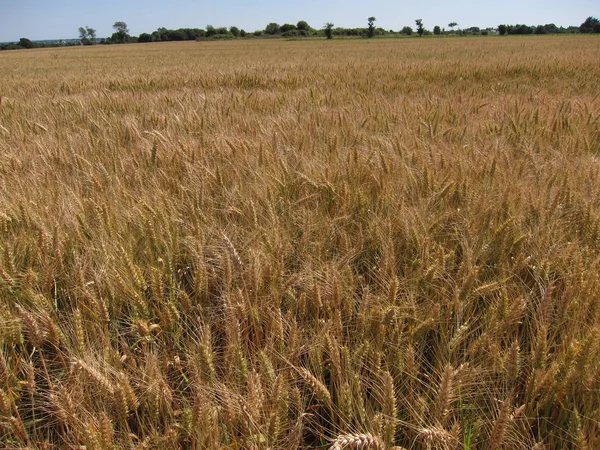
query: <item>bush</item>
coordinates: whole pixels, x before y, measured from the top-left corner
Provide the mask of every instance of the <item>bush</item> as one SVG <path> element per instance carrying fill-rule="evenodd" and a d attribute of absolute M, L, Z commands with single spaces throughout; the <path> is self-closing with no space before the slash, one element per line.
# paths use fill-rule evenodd
<path fill-rule="evenodd" d="M 311 28 L 307 22 L 302 20 L 297 23 L 296 28 L 301 31 L 309 32 L 311 29 Z"/>
<path fill-rule="evenodd" d="M 130 37 L 125 31 L 121 30 L 120 30 L 113 33 L 110 38 L 111 42 L 114 43 L 119 44 L 128 43 Z"/>
<path fill-rule="evenodd" d="M 401 34 L 404 34 L 409 36 L 413 34 L 413 30 L 410 26 L 406 26 L 401 30 Z"/>
<path fill-rule="evenodd" d="M 279 28 L 279 32 L 281 33 L 285 33 L 291 31 L 293 31 L 297 29 L 296 25 L 290 24 L 284 24 Z"/>
<path fill-rule="evenodd" d="M 7 43 L 9 44 L 4 44 L 0 45 L 0 50 L 14 50 L 23 48 L 14 43 Z"/>
<path fill-rule="evenodd" d="M 182 41 L 186 40 L 186 34 L 180 30 L 170 30 L 167 36 L 168 36 L 168 40 L 173 41 Z"/>
<path fill-rule="evenodd" d="M 30 40 L 26 38 L 20 38 L 20 39 L 17 45 L 22 48 L 28 49 L 35 48 L 36 46 L 36 44 Z"/>
<path fill-rule="evenodd" d="M 534 27 L 530 27 L 524 24 L 518 24 L 516 25 L 511 25 L 507 26 L 507 34 L 511 34 L 524 35 L 531 34 L 537 29 Z"/>
<path fill-rule="evenodd" d="M 144 43 L 153 42 L 154 39 L 153 39 L 152 35 L 151 35 L 147 33 L 143 33 L 139 35 L 138 39 L 138 43 Z"/>
<path fill-rule="evenodd" d="M 597 17 L 590 16 L 580 25 L 579 29 L 581 33 L 589 33 L 596 32 L 596 25 L 600 23 L 599 19 L 595 18 Z"/>
<path fill-rule="evenodd" d="M 481 33 L 481 29 L 478 27 L 472 27 L 462 30 L 462 32 L 463 34 L 468 35 L 477 35 Z"/>
<path fill-rule="evenodd" d="M 214 26 L 210 25 L 207 25 L 206 28 L 205 36 L 208 37 L 210 37 L 216 34 L 217 34 L 217 32 Z"/>
<path fill-rule="evenodd" d="M 211 39 L 218 40 L 226 40 L 235 39 L 235 35 L 234 37 L 231 33 L 225 33 L 221 34 L 217 34 L 212 36 Z"/>
<path fill-rule="evenodd" d="M 272 22 L 267 25 L 264 31 L 265 31 L 266 34 L 273 35 L 277 34 L 279 32 L 280 26 L 279 24 Z"/>
<path fill-rule="evenodd" d="M 534 30 L 533 28 L 526 25 L 520 25 L 518 29 L 518 34 L 532 34 Z"/>

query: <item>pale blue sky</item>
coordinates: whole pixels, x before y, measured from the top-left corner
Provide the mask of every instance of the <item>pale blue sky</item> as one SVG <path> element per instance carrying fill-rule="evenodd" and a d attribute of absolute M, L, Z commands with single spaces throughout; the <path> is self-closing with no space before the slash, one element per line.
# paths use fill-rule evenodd
<path fill-rule="evenodd" d="M 109 36 L 112 32 L 112 24 L 116 21 L 126 21 L 132 35 L 153 31 L 162 26 L 169 28 L 191 27 L 203 28 L 208 24 L 218 27 L 235 25 L 248 31 L 264 28 L 268 22 L 289 23 L 305 20 L 314 28 L 320 28 L 326 22 L 332 21 L 336 26 L 351 27 L 365 27 L 367 16 L 377 17 L 377 25 L 387 29 L 397 30 L 406 25 L 414 26 L 414 19 L 422 18 L 426 27 L 431 30 L 435 24 L 445 28 L 449 22 L 456 21 L 462 27 L 478 26 L 483 28 L 504 23 L 516 23 L 537 24 L 554 23 L 560 26 L 579 25 L 590 15 L 600 16 L 600 2 L 596 0 L 463 0 L 431 0 L 411 1 L 389 0 L 303 0 L 299 1 L 255 0 L 204 1 L 182 0 L 0 0 L 0 41 L 17 41 L 21 36 L 34 40 L 78 37 L 77 27 L 86 25 L 96 29 L 99 37 Z"/>

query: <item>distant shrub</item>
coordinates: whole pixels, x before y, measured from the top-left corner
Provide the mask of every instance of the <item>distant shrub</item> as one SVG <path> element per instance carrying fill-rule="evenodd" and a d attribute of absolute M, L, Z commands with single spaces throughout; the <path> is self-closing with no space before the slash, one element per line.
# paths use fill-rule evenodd
<path fill-rule="evenodd" d="M 169 31 L 168 37 L 170 41 L 182 41 L 186 40 L 186 36 L 185 33 L 179 30 Z"/>
<path fill-rule="evenodd" d="M 235 39 L 235 35 L 234 37 L 231 33 L 225 33 L 221 34 L 217 34 L 212 36 L 211 39 L 218 40 L 228 40 Z"/>
<path fill-rule="evenodd" d="M 311 29 L 311 28 L 307 22 L 302 20 L 297 23 L 296 28 L 301 31 L 309 32 Z"/>
<path fill-rule="evenodd" d="M 582 33 L 588 33 L 597 32 L 596 29 L 596 25 L 600 24 L 600 20 L 596 17 L 590 16 L 580 25 L 579 30 Z"/>
<path fill-rule="evenodd" d="M 481 33 L 481 29 L 478 27 L 472 27 L 462 30 L 462 34 L 467 35 L 478 35 Z"/>
<path fill-rule="evenodd" d="M 295 30 L 297 29 L 296 25 L 290 24 L 284 24 L 279 28 L 279 32 L 282 33 L 284 33 Z"/>
<path fill-rule="evenodd" d="M 6 43 L 8 44 L 4 44 L 0 45 L 0 50 L 14 50 L 23 48 L 14 43 Z"/>
<path fill-rule="evenodd" d="M 144 43 L 153 42 L 153 36 L 147 33 L 143 33 L 139 35 L 138 39 L 138 43 Z"/>
<path fill-rule="evenodd" d="M 28 49 L 35 48 L 36 46 L 36 44 L 30 40 L 26 38 L 21 38 L 18 43 L 17 45 L 22 48 Z"/>
<path fill-rule="evenodd" d="M 267 25 L 264 31 L 265 31 L 265 33 L 270 35 L 274 35 L 278 33 L 280 29 L 280 25 L 278 23 L 272 22 Z"/>

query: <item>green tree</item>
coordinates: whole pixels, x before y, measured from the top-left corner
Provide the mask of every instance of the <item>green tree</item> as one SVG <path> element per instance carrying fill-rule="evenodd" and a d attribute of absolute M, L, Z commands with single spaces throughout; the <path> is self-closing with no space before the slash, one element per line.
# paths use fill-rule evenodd
<path fill-rule="evenodd" d="M 79 38 L 82 45 L 88 45 L 87 32 L 85 28 L 83 27 L 79 27 L 78 32 L 79 30 Z"/>
<path fill-rule="evenodd" d="M 498 26 L 498 30 L 500 35 L 506 35 L 507 33 L 507 25 L 502 24 Z"/>
<path fill-rule="evenodd" d="M 279 31 L 279 32 L 284 33 L 289 31 L 293 31 L 297 29 L 296 26 L 297 25 L 289 24 L 284 24 L 280 26 Z"/>
<path fill-rule="evenodd" d="M 401 33 L 409 36 L 413 34 L 413 30 L 410 26 L 406 26 L 402 28 Z"/>
<path fill-rule="evenodd" d="M 20 39 L 17 45 L 20 47 L 27 49 L 35 48 L 36 46 L 36 44 L 30 40 L 26 38 L 20 38 Z"/>
<path fill-rule="evenodd" d="M 92 28 L 86 26 L 86 29 L 89 41 L 93 44 L 97 43 L 96 42 L 96 30 Z"/>
<path fill-rule="evenodd" d="M 231 26 L 229 30 L 229 31 L 233 36 L 238 37 L 240 36 L 240 32 L 239 28 L 235 26 Z"/>
<path fill-rule="evenodd" d="M 113 24 L 113 29 L 118 32 L 120 32 L 119 31 L 124 33 L 129 34 L 129 30 L 127 25 L 126 23 L 121 21 L 118 21 Z"/>
<path fill-rule="evenodd" d="M 594 33 L 600 33 L 600 23 L 597 23 L 595 24 L 593 29 Z"/>
<path fill-rule="evenodd" d="M 277 34 L 279 32 L 280 26 L 278 23 L 272 22 L 266 26 L 265 31 L 266 34 L 273 35 Z"/>
<path fill-rule="evenodd" d="M 85 26 L 87 27 L 81 27 L 78 29 L 80 38 L 80 41 L 82 45 L 92 45 L 96 43 L 96 30 L 92 28 Z"/>
<path fill-rule="evenodd" d="M 153 41 L 159 42 L 162 41 L 168 41 L 168 31 L 165 27 L 161 27 L 152 33 Z"/>
<path fill-rule="evenodd" d="M 301 31 L 305 31 L 308 32 L 312 29 L 311 28 L 307 22 L 302 20 L 297 23 L 296 28 Z"/>
<path fill-rule="evenodd" d="M 368 38 L 372 38 L 375 34 L 375 28 L 374 24 L 376 20 L 376 18 L 372 16 L 368 18 L 368 25 L 367 36 Z"/>
<path fill-rule="evenodd" d="M 590 33 L 594 32 L 594 27 L 595 29 L 596 24 L 600 23 L 600 20 L 595 17 L 591 16 L 590 16 L 580 25 L 579 29 L 581 33 Z"/>
<path fill-rule="evenodd" d="M 124 43 L 128 41 L 130 36 L 129 37 L 129 32 L 128 27 L 126 23 L 121 21 L 118 21 L 113 24 L 113 28 L 115 31 L 111 37 L 111 40 L 116 43 Z"/>
<path fill-rule="evenodd" d="M 206 28 L 205 36 L 208 37 L 209 37 L 213 36 L 217 34 L 217 32 L 215 27 L 211 25 L 207 25 Z"/>
<path fill-rule="evenodd" d="M 415 21 L 417 28 L 417 32 L 420 37 L 422 36 L 425 30 L 423 24 L 422 19 L 416 19 Z"/>
<path fill-rule="evenodd" d="M 144 43 L 153 42 L 153 36 L 147 33 L 141 33 L 138 38 L 138 43 Z"/>
<path fill-rule="evenodd" d="M 182 41 L 186 40 L 186 36 L 185 32 L 179 29 L 180 30 L 169 30 L 168 35 L 168 40 L 173 41 Z"/>
<path fill-rule="evenodd" d="M 524 24 L 520 25 L 517 25 L 517 34 L 525 35 L 526 34 L 532 34 L 534 30 L 533 28 L 528 26 Z"/>
<path fill-rule="evenodd" d="M 455 22 L 452 22 L 448 24 L 448 27 L 451 28 L 452 31 L 454 31 L 454 27 L 455 27 L 459 24 Z"/>
<path fill-rule="evenodd" d="M 329 39 L 329 40 L 333 38 L 333 30 L 334 24 L 330 22 L 329 22 L 324 25 L 325 34 L 327 39 Z"/>
<path fill-rule="evenodd" d="M 434 35 L 440 35 L 441 33 L 441 29 L 440 27 L 436 25 L 433 30 Z"/>

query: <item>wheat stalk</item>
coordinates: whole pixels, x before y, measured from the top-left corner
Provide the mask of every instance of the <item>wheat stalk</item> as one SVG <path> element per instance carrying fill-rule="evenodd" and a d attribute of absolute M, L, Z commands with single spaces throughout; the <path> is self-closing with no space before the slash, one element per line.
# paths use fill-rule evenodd
<path fill-rule="evenodd" d="M 297 369 L 299 373 L 305 382 L 310 386 L 316 397 L 320 401 L 327 405 L 331 405 L 331 396 L 328 388 L 305 368 L 302 367 Z"/>
<path fill-rule="evenodd" d="M 363 434 L 346 434 L 338 436 L 330 447 L 330 450 L 355 449 L 369 449 L 382 450 L 385 448 L 381 440 L 377 437 L 369 433 Z"/>
<path fill-rule="evenodd" d="M 230 256 L 234 263 L 237 270 L 239 271 L 243 269 L 243 264 L 238 252 L 233 244 L 229 238 L 223 232 L 222 236 L 223 242 Z"/>

